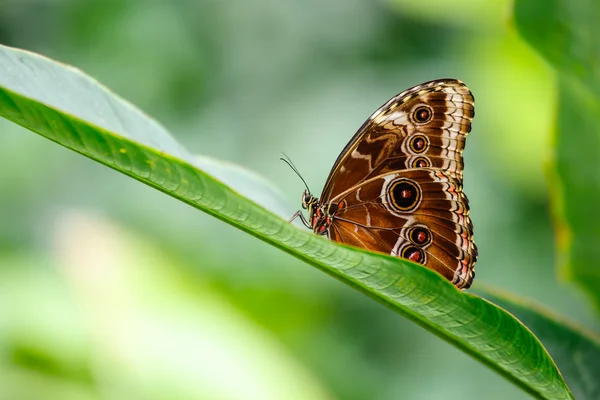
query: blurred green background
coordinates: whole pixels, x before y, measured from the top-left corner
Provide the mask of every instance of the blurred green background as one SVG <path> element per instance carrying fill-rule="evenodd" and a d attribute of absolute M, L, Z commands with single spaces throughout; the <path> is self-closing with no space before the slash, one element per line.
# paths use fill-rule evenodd
<path fill-rule="evenodd" d="M 465 354 L 361 294 L 284 253 L 167 196 L 52 143 L 5 120 L 0 120 L 0 307 L 0 399 L 461 399 L 525 399 L 529 396 Z M 0 2 L 0 43 L 38 52 L 81 69 L 159 120 L 191 151 L 240 164 L 274 182 L 289 201 L 290 214 L 298 208 L 303 185 L 278 158 L 285 151 L 317 194 L 340 150 L 367 117 L 394 94 L 426 80 L 453 76 L 466 82 L 476 97 L 476 116 L 465 154 L 465 190 L 470 200 L 480 254 L 476 280 L 535 300 L 589 328 L 599 327 L 583 294 L 559 279 L 544 168 L 550 160 L 556 92 L 552 72 L 520 38 L 510 24 L 510 1 L 415 1 L 183 0 L 168 2 L 141 0 L 4 0 Z"/>

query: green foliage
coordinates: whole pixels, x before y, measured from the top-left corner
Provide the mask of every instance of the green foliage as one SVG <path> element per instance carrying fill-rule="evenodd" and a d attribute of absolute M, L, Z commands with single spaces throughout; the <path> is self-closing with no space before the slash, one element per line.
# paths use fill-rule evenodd
<path fill-rule="evenodd" d="M 572 398 L 554 363 L 537 339 L 517 320 L 502 309 L 480 298 L 457 290 L 439 275 L 418 265 L 402 260 L 338 245 L 293 226 L 235 191 L 196 166 L 195 159 L 158 124 L 80 72 L 31 53 L 2 47 L 0 54 L 0 115 L 60 144 L 147 184 L 220 219 L 303 260 L 380 301 L 486 364 L 536 397 L 550 399 Z"/>
<path fill-rule="evenodd" d="M 515 21 L 520 34 L 556 69 L 559 91 L 554 157 L 552 166 L 550 190 L 554 203 L 558 238 L 565 275 L 586 289 L 600 311 L 600 223 L 600 174 L 596 165 L 600 159 L 600 60 L 598 56 L 600 49 L 600 4 L 593 0 L 574 1 L 566 0 L 554 0 L 543 2 L 532 0 L 517 0 L 515 4 Z"/>
<path fill-rule="evenodd" d="M 600 338 L 596 334 L 584 331 L 551 312 L 531 302 L 485 286 L 479 285 L 475 292 L 507 310 L 521 321 L 538 337 L 555 361 L 576 399 L 594 399 L 600 397 L 600 386 L 597 379 L 597 371 L 600 371 Z"/>
<path fill-rule="evenodd" d="M 77 2 L 7 0 L 0 11 L 0 43 L 33 50 L 84 69 L 169 126 L 178 138 L 79 71 L 27 52 L 0 47 L 0 117 L 0 178 L 0 279 L 5 302 L 0 303 L 0 397 L 71 399 L 128 398 L 337 399 L 440 398 L 560 398 L 595 399 L 600 398 L 598 321 L 574 288 L 555 282 L 553 240 L 556 232 L 562 274 L 583 287 L 600 310 L 598 207 L 600 143 L 599 5 L 591 0 L 514 0 L 514 30 L 505 22 L 509 1 L 454 0 L 370 2 L 351 0 L 298 7 L 292 2 L 207 2 L 188 0 L 166 3 L 131 0 L 126 5 L 100 0 Z M 335 245 L 286 223 L 301 184 L 276 161 L 282 150 L 290 155 L 314 190 L 350 135 L 379 103 L 407 86 L 442 76 L 465 80 L 477 98 L 477 116 L 467 145 L 465 178 L 480 256 L 474 288 L 462 294 L 436 274 L 411 263 Z M 289 256 L 288 252 L 408 317 L 404 319 Z M 106 169 L 105 164 L 216 217 L 212 218 Z M 27 133 L 8 119 L 104 164 L 93 163 Z M 545 187 L 541 161 L 551 151 L 550 188 Z M 462 353 L 477 359 L 516 384 L 510 385 Z M 555 233 L 548 217 L 548 191 L 554 211 Z M 259 171 L 284 189 L 285 197 L 271 183 L 247 168 Z M 188 149 L 199 149 L 210 157 L 192 155 Z M 584 329 L 559 314 L 566 313 Z M 426 336 L 416 324 L 435 334 Z"/>

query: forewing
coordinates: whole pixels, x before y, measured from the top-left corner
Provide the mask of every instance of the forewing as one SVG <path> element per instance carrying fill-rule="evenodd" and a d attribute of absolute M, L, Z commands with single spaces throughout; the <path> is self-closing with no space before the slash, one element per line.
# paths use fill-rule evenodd
<path fill-rule="evenodd" d="M 331 170 L 321 197 L 322 203 L 327 203 L 340 194 L 372 177 L 394 171 L 416 168 L 437 168 L 452 172 L 460 181 L 462 177 L 463 163 L 462 153 L 465 143 L 465 139 L 471 128 L 471 121 L 474 116 L 474 102 L 472 94 L 461 81 L 449 79 L 443 79 L 425 83 L 407 90 L 394 97 L 378 109 L 362 126 L 343 150 Z M 428 118 L 420 119 L 425 111 L 429 112 Z"/>

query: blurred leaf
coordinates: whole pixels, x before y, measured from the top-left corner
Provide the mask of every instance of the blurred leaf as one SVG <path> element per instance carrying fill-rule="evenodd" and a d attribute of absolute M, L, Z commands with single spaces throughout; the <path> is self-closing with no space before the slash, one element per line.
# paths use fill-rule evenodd
<path fill-rule="evenodd" d="M 585 288 L 594 299 L 600 311 L 600 212 L 600 170 L 597 165 L 600 158 L 600 44 L 600 3 L 594 0 L 553 0 L 542 2 L 531 0 L 517 0 L 515 4 L 515 21 L 521 35 L 543 55 L 557 71 L 559 84 L 559 100 L 552 177 L 550 191 L 553 198 L 558 238 L 565 274 Z"/>
<path fill-rule="evenodd" d="M 41 398 L 67 400 L 97 400 L 101 398 L 93 389 L 79 383 L 63 379 L 59 379 L 51 375 L 43 375 L 39 373 L 24 369 L 12 368 L 14 369 L 2 368 L 0 372 L 2 375 L 2 391 L 5 399 L 37 399 Z"/>
<path fill-rule="evenodd" d="M 486 287 L 478 286 L 474 292 L 504 308 L 518 318 L 539 338 L 555 361 L 576 399 L 600 399 L 600 343 L 600 338 L 596 335 L 580 328 L 547 310 L 526 300 Z"/>
<path fill-rule="evenodd" d="M 173 254 L 165 251 L 157 243 L 123 229 L 109 220 L 85 211 L 70 212 L 59 215 L 52 233 L 53 248 L 57 263 L 70 288 L 70 293 L 85 319 L 85 325 L 88 329 L 88 357 L 93 369 L 94 385 L 100 393 L 110 392 L 113 399 L 222 399 L 299 400 L 303 399 L 326 400 L 330 397 L 315 375 L 300 364 L 271 333 L 250 320 L 207 282 L 194 279 L 181 271 L 185 269 Z"/>
<path fill-rule="evenodd" d="M 462 26 L 467 26 L 471 29 L 497 27 L 501 27 L 500 22 L 506 17 L 507 0 L 491 0 L 483 2 L 476 0 L 455 0 L 450 2 L 443 0 L 431 0 L 426 2 L 422 2 L 406 0 L 389 0 L 392 6 L 397 8 L 404 13 L 423 19 L 432 20 L 437 24 L 444 23 Z"/>
<path fill-rule="evenodd" d="M 478 297 L 461 292 L 439 274 L 416 264 L 396 258 L 339 245 L 296 227 L 237 193 L 195 166 L 193 157 L 183 148 L 157 123 L 77 70 L 31 53 L 0 46 L 0 115 L 36 132 L 45 137 L 173 196 L 299 258 L 367 294 L 473 356 L 534 396 L 547 399 L 568 399 L 572 397 L 553 361 L 538 340 L 518 321 L 505 311 Z"/>

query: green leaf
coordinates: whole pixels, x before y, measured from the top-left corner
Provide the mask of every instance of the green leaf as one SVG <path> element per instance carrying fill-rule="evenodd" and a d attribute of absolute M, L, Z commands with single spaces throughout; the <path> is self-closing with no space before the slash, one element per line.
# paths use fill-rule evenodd
<path fill-rule="evenodd" d="M 474 292 L 504 308 L 518 318 L 539 338 L 555 361 L 576 399 L 596 399 L 600 398 L 600 341 L 600 337 L 592 332 L 588 332 L 572 323 L 529 301 L 488 287 L 483 287 L 479 285 Z"/>
<path fill-rule="evenodd" d="M 235 189 L 239 194 L 262 206 L 268 210 L 284 218 L 288 217 L 295 211 L 288 206 L 285 199 L 277 187 L 274 186 L 261 176 L 238 165 L 230 162 L 225 162 L 205 156 L 196 155 L 193 160 L 195 166 L 230 187 Z"/>
<path fill-rule="evenodd" d="M 520 33 L 557 71 L 559 87 L 558 114 L 550 190 L 553 200 L 562 267 L 565 275 L 582 286 L 595 301 L 596 307 L 600 311 L 600 224 L 600 169 L 597 164 L 600 159 L 600 57 L 600 3 L 594 0 L 551 0 L 542 2 L 535 0 L 517 0 L 515 4 L 515 22 Z"/>
<path fill-rule="evenodd" d="M 194 158 L 183 148 L 157 123 L 80 72 L 37 55 L 0 46 L 0 115 L 58 143 L 173 196 L 299 258 L 376 299 L 479 360 L 534 396 L 546 399 L 571 399 L 571 394 L 554 363 L 538 340 L 517 320 L 505 311 L 478 297 L 457 290 L 451 283 L 435 272 L 405 260 L 339 245 L 294 226 L 243 196 L 197 167 Z"/>

